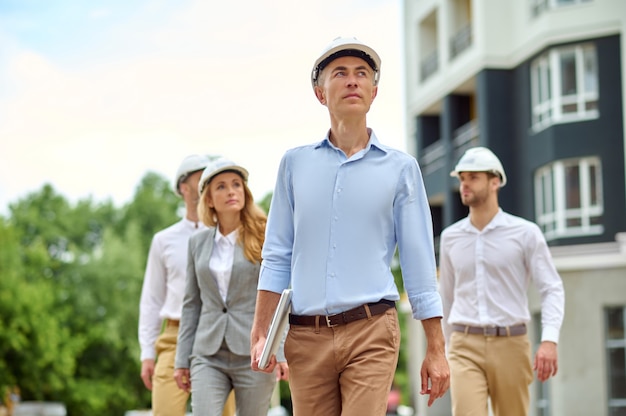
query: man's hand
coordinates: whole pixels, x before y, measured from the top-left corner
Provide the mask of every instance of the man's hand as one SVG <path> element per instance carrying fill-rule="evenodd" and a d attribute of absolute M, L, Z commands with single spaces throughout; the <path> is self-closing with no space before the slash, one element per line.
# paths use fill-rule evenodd
<path fill-rule="evenodd" d="M 436 399 L 440 398 L 445 394 L 449 387 L 450 383 L 450 374 L 448 364 L 444 353 L 431 353 L 427 352 L 421 368 L 421 389 L 420 394 L 429 394 L 428 406 L 430 407 Z"/>
<path fill-rule="evenodd" d="M 141 372 L 141 377 L 144 384 L 148 390 L 152 391 L 152 378 L 154 373 L 155 363 L 155 359 L 146 359 L 142 361 Z"/>
<path fill-rule="evenodd" d="M 537 372 L 537 379 L 542 382 L 557 374 L 558 367 L 557 358 L 557 344 L 549 341 L 543 341 L 540 345 L 535 356 L 533 370 Z"/>
<path fill-rule="evenodd" d="M 189 393 L 191 389 L 190 372 L 189 368 L 177 368 L 174 372 L 174 378 L 179 388 L 185 392 Z"/>
<path fill-rule="evenodd" d="M 268 373 L 272 373 L 277 365 L 276 356 L 274 355 L 271 356 L 269 361 L 267 367 L 261 369 L 259 366 L 260 360 L 264 346 L 266 341 L 266 337 L 260 337 L 255 342 L 251 340 L 252 344 L 251 351 L 251 367 L 253 371 L 256 371 Z"/>
<path fill-rule="evenodd" d="M 289 378 L 289 368 L 287 362 L 278 362 L 275 369 L 276 375 L 276 381 L 285 380 L 287 381 Z"/>
<path fill-rule="evenodd" d="M 269 364 L 265 369 L 260 369 L 258 365 L 266 340 L 266 335 L 272 318 L 279 301 L 281 295 L 274 292 L 259 290 L 257 296 L 254 319 L 251 332 L 251 344 L 250 348 L 251 354 L 251 366 L 252 370 L 268 373 L 272 373 L 277 364 L 275 355 L 271 357 Z"/>
<path fill-rule="evenodd" d="M 445 394 L 449 387 L 450 383 L 450 372 L 447 360 L 445 356 L 445 345 L 441 325 L 441 318 L 432 318 L 421 321 L 423 325 L 427 339 L 427 352 L 421 368 L 421 387 L 420 394 L 429 394 L 428 406 L 430 407 L 436 399 L 440 398 Z"/>

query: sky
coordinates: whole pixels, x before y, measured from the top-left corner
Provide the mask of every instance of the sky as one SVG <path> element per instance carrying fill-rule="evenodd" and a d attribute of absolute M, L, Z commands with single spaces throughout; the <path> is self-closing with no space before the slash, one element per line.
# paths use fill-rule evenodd
<path fill-rule="evenodd" d="M 228 1 L 186 0 L 1 0 L 0 5 L 0 215 L 6 215 L 9 205 L 48 184 L 73 203 L 89 197 L 96 201 L 112 200 L 118 207 L 130 201 L 142 177 L 151 170 L 172 180 L 179 163 L 189 154 L 222 154 L 250 170 L 249 186 L 257 200 L 272 192 L 281 155 L 289 148 L 321 140 L 329 127 L 328 110 L 315 99 L 309 80 L 312 64 L 328 43 L 338 36 L 354 36 L 375 49 L 382 58 L 379 92 L 368 115 L 368 123 L 383 143 L 405 151 L 405 127 L 402 83 L 403 77 L 401 0 L 318 0 L 314 2 L 287 0 L 250 0 Z"/>

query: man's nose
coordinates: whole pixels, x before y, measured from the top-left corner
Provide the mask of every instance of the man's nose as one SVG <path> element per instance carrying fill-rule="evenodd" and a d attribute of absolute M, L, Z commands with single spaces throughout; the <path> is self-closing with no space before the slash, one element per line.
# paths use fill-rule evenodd
<path fill-rule="evenodd" d="M 346 78 L 346 84 L 349 86 L 356 86 L 357 84 L 357 78 L 356 74 L 348 74 Z"/>

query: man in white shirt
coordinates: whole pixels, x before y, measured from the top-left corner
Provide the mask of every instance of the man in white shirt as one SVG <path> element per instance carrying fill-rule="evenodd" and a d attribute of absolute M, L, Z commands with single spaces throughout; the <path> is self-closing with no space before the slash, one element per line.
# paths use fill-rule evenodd
<path fill-rule="evenodd" d="M 488 148 L 476 147 L 466 151 L 451 174 L 459 178 L 461 202 L 469 208 L 469 215 L 442 231 L 440 249 L 440 290 L 442 295 L 444 314 L 444 326 L 451 376 L 451 397 L 454 416 L 469 415 L 488 415 L 488 397 L 495 416 L 527 416 L 529 404 L 529 385 L 533 379 L 533 369 L 537 372 L 537 380 L 544 381 L 557 373 L 557 345 L 564 312 L 564 291 L 562 281 L 553 264 L 549 250 L 542 233 L 536 224 L 504 212 L 498 205 L 498 189 L 506 184 L 506 176 L 500 160 Z M 527 290 L 531 280 L 541 296 L 542 328 L 541 342 L 532 364 L 526 324 L 530 319 Z"/>
<path fill-rule="evenodd" d="M 188 243 L 190 236 L 198 230 L 206 228 L 199 220 L 197 211 L 198 199 L 198 185 L 202 172 L 212 159 L 208 155 L 190 155 L 184 159 L 178 169 L 173 189 L 185 202 L 186 217 L 167 228 L 156 233 L 152 240 L 141 294 L 139 324 L 139 339 L 142 360 L 141 377 L 146 387 L 152 391 L 152 416 L 185 416 L 189 393 L 179 389 L 174 378 L 174 363 L 179 323 L 181 316 L 187 269 Z M 234 416 L 234 399 L 231 395 L 223 415 Z"/>

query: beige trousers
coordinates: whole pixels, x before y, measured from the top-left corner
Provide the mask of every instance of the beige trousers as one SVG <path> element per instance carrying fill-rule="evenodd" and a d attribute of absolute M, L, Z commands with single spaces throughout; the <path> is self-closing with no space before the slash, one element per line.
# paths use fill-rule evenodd
<path fill-rule="evenodd" d="M 153 377 L 152 404 L 152 412 L 153 416 L 183 416 L 186 414 L 187 402 L 189 398 L 189 394 L 179 389 L 173 376 L 178 330 L 178 326 L 169 324 L 165 326 L 164 330 L 157 340 L 156 347 L 157 361 L 155 367 L 155 372 Z M 224 407 L 223 416 L 235 416 L 235 404 L 234 393 L 231 392 Z"/>
<path fill-rule="evenodd" d="M 450 339 L 448 358 L 451 374 L 451 399 L 454 416 L 488 416 L 488 397 L 491 403 L 494 416 L 527 416 L 529 405 L 529 385 L 533 379 L 533 375 L 530 358 L 530 345 L 527 335 L 498 337 L 452 332 Z"/>
<path fill-rule="evenodd" d="M 392 308 L 382 314 L 330 328 L 326 326 L 319 327 L 291 325 L 285 343 L 285 354 L 290 370 L 289 384 L 292 398 L 294 415 L 301 416 L 385 416 L 389 393 L 397 365 L 400 343 L 400 333 L 396 308 Z"/>

